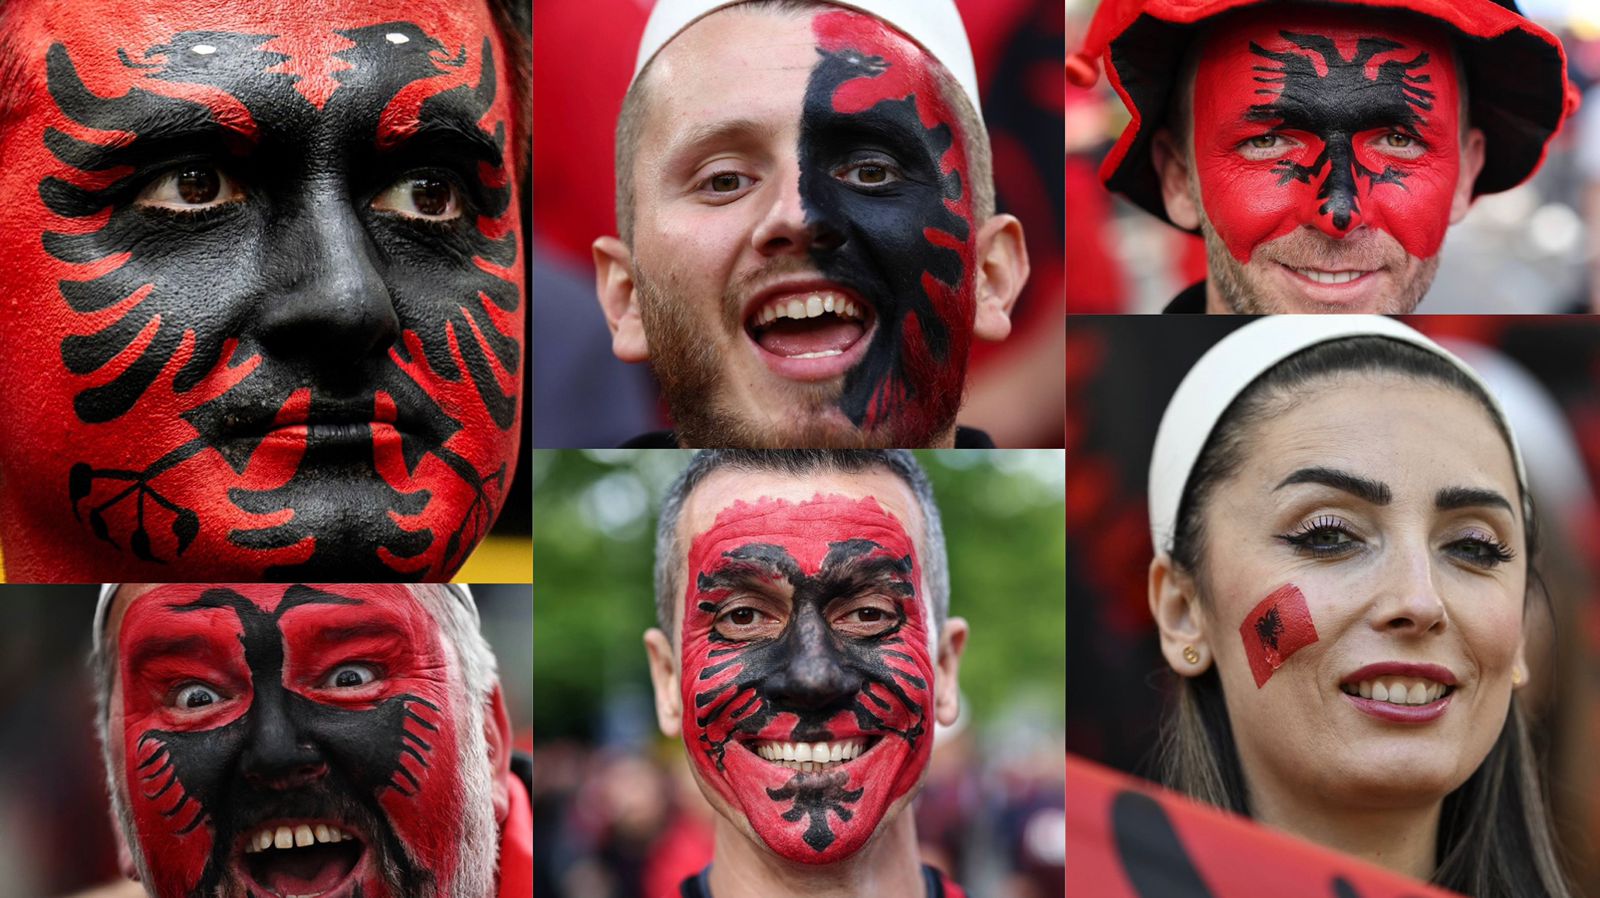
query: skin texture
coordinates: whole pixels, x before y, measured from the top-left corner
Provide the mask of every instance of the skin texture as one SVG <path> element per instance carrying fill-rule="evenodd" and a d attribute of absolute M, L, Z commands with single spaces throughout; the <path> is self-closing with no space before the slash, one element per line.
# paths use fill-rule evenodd
<path fill-rule="evenodd" d="M 0 381 L 33 399 L 0 411 L 0 533 L 12 579 L 125 580 L 139 575 L 284 579 L 322 571 L 350 580 L 445 579 L 489 529 L 508 485 L 517 447 L 523 309 L 515 167 L 506 145 L 511 99 L 507 58 L 486 8 L 433 2 L 320 2 L 288 14 L 263 14 L 247 4 L 145 3 L 136 17 L 104 5 L 39 2 L 17 13 L 13 40 L 37 86 L 36 99 L 5 124 L 3 187 L 20 205 L 3 242 L 19 283 L 0 349 Z"/>
<path fill-rule="evenodd" d="M 679 531 L 686 547 L 683 600 L 676 619 L 677 641 L 656 629 L 646 635 L 662 732 L 684 738 L 696 782 L 717 813 L 712 888 L 717 895 L 915 894 L 920 882 L 914 818 L 903 813 L 925 774 L 934 721 L 949 725 L 958 713 L 957 668 L 966 633 L 965 622 L 951 618 L 936 639 L 918 559 L 923 535 L 914 497 L 888 473 L 832 474 L 790 479 L 763 472 L 717 471 L 700 484 L 686 502 Z M 743 745 L 753 738 L 787 741 L 852 737 L 859 734 L 879 741 L 857 760 L 829 772 L 799 773 L 765 761 Z"/>
<path fill-rule="evenodd" d="M 301 821 L 335 823 L 356 836 L 363 854 L 338 897 L 449 895 L 463 851 L 462 819 L 487 810 L 467 808 L 458 748 L 461 693 L 459 660 L 428 613 L 402 586 L 240 586 L 172 585 L 154 587 L 123 606 L 117 629 L 118 671 L 111 724 L 121 740 L 118 761 L 125 797 L 149 873 L 146 883 L 160 897 L 240 895 L 275 885 L 244 876 L 270 876 L 241 853 L 245 838 L 266 824 Z"/>
<path fill-rule="evenodd" d="M 974 222 L 963 127 L 934 78 L 935 61 L 907 38 L 870 16 L 836 9 L 802 15 L 749 12 L 736 7 L 705 17 L 667 45 L 644 76 L 650 100 L 633 173 L 636 212 L 632 248 L 610 237 L 596 241 L 597 284 L 619 358 L 652 362 L 684 445 L 938 445 L 952 442 L 971 338 L 1002 339 L 1009 330 L 1009 308 L 1027 275 L 1019 225 L 1009 215 Z M 830 294 L 849 299 L 862 310 L 856 321 L 825 315 L 793 333 L 789 324 L 763 324 L 757 314 L 772 299 Z M 837 351 L 836 357 L 796 361 L 794 353 Z"/>
<path fill-rule="evenodd" d="M 1461 128 L 1462 97 L 1452 44 L 1441 32 L 1380 24 L 1350 11 L 1266 10 L 1229 19 L 1208 36 L 1199 54 L 1192 90 L 1192 164 L 1177 157 L 1170 133 L 1158 139 L 1157 157 L 1170 214 L 1180 226 L 1200 228 L 1207 238 L 1215 305 L 1242 312 L 1311 311 L 1410 311 L 1427 291 L 1447 226 L 1465 214 L 1482 160 L 1482 133 Z M 1360 274 L 1347 284 L 1317 284 L 1306 272 Z"/>
<path fill-rule="evenodd" d="M 1347 375 L 1310 384 L 1248 437 L 1245 461 L 1236 476 L 1219 484 L 1203 515 L 1206 545 L 1199 578 L 1175 569 L 1164 554 L 1151 565 L 1151 600 L 1168 660 L 1180 674 L 1194 677 L 1216 663 L 1255 818 L 1422 879 L 1431 874 L 1441 802 L 1483 762 L 1506 721 L 1515 668 L 1522 670 L 1526 543 L 1510 452 L 1481 405 L 1454 390 L 1393 375 Z M 1339 684 L 1367 664 L 1388 661 L 1431 663 L 1448 668 L 1458 680 L 1444 715 L 1429 723 L 1394 723 L 1361 713 Z M 1289 582 L 1302 594 L 1318 639 L 1300 647 L 1259 687 L 1241 632 L 1263 595 Z M 1385 487 L 1386 502 L 1302 474 L 1315 470 L 1341 472 Z M 1509 507 L 1475 497 L 1455 508 L 1439 499 L 1460 488 L 1499 495 Z M 1182 659 L 1185 645 L 1197 646 L 1199 664 Z"/>

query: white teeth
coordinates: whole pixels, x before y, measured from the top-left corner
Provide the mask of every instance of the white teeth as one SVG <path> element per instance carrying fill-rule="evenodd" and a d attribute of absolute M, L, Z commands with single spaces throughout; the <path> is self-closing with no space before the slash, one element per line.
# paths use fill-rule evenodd
<path fill-rule="evenodd" d="M 319 823 L 314 826 L 305 824 L 264 828 L 247 837 L 244 848 L 245 853 L 257 853 L 271 849 L 286 849 L 309 846 L 319 843 L 334 843 L 353 840 L 353 836 L 335 826 Z"/>
<path fill-rule="evenodd" d="M 807 317 L 805 303 L 798 299 L 792 299 L 788 301 L 785 311 L 788 318 L 803 319 Z"/>
<path fill-rule="evenodd" d="M 331 835 L 328 827 L 323 824 L 318 824 L 314 829 L 315 841 L 318 843 L 326 843 L 336 841 Z"/>
<path fill-rule="evenodd" d="M 1449 689 L 1445 684 L 1430 680 L 1414 678 L 1390 678 L 1379 680 L 1370 680 L 1342 686 L 1343 690 L 1351 694 L 1378 701 L 1402 705 L 1419 705 L 1430 704 L 1442 698 Z"/>
<path fill-rule="evenodd" d="M 790 743 L 768 742 L 754 744 L 754 750 L 756 754 L 766 760 L 803 772 L 826 770 L 834 764 L 850 761 L 862 753 L 865 740 L 851 739 L 846 741 L 806 743 Z"/>
<path fill-rule="evenodd" d="M 827 313 L 837 314 L 842 316 L 860 318 L 860 313 L 855 304 L 841 296 L 830 293 L 814 293 L 803 298 L 795 297 L 770 301 L 755 314 L 754 319 L 758 325 L 765 325 L 779 318 L 808 319 Z"/>
<path fill-rule="evenodd" d="M 289 827 L 281 826 L 277 828 L 274 839 L 274 847 L 281 849 L 287 849 L 293 847 L 294 843 L 293 831 Z"/>
<path fill-rule="evenodd" d="M 825 312 L 833 312 L 835 308 L 835 298 L 831 293 L 823 298 L 823 307 Z"/>
<path fill-rule="evenodd" d="M 1345 284 L 1357 279 L 1367 273 L 1360 271 L 1342 271 L 1334 272 L 1311 269 L 1294 269 L 1300 274 L 1308 279 L 1320 284 L 1334 285 Z"/>
<path fill-rule="evenodd" d="M 1373 697 L 1373 684 L 1369 681 L 1362 681 L 1359 685 L 1359 693 L 1361 697 L 1369 699 Z"/>
<path fill-rule="evenodd" d="M 824 313 L 824 306 L 822 298 L 814 294 L 807 299 L 806 311 L 807 317 L 817 317 Z"/>
<path fill-rule="evenodd" d="M 835 742 L 830 746 L 828 753 L 828 760 L 831 762 L 841 761 L 844 744 Z"/>
<path fill-rule="evenodd" d="M 834 349 L 804 353 L 792 356 L 789 358 L 802 359 L 809 359 L 831 357 L 843 354 L 842 350 Z"/>
<path fill-rule="evenodd" d="M 795 760 L 802 762 L 808 762 L 813 759 L 812 750 L 812 745 L 805 743 L 801 743 L 796 746 L 795 753 Z"/>
<path fill-rule="evenodd" d="M 1428 689 L 1421 683 L 1416 683 L 1410 686 L 1407 696 L 1407 703 L 1415 705 L 1425 704 Z"/>
<path fill-rule="evenodd" d="M 296 847 L 304 847 L 309 846 L 315 843 L 315 838 L 312 830 L 310 826 L 301 824 L 294 829 L 294 841 Z"/>
<path fill-rule="evenodd" d="M 1387 686 L 1380 682 L 1374 684 L 1372 692 L 1372 698 L 1377 701 L 1389 701 L 1389 694 Z"/>

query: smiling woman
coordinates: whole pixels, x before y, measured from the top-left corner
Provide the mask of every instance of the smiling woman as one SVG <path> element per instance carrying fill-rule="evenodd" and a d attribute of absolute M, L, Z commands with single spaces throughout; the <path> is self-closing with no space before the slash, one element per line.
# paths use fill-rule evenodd
<path fill-rule="evenodd" d="M 1180 678 L 1164 730 L 1162 760 L 1166 782 L 1189 795 L 1405 873 L 1477 896 L 1567 895 L 1516 690 L 1528 679 L 1523 622 L 1536 591 L 1536 536 L 1520 453 L 1499 407 L 1470 368 L 1426 338 L 1390 319 L 1345 320 L 1299 317 L 1256 321 L 1223 340 L 1193 367 L 1163 416 L 1149 476 L 1153 543 L 1148 594 L 1165 658 Z"/>

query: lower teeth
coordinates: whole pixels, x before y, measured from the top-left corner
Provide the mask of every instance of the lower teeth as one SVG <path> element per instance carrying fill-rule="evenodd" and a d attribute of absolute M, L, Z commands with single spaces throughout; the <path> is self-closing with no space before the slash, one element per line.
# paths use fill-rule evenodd
<path fill-rule="evenodd" d="M 834 349 L 800 354 L 790 357 L 796 359 L 812 359 L 836 356 L 842 354 L 841 350 Z"/>

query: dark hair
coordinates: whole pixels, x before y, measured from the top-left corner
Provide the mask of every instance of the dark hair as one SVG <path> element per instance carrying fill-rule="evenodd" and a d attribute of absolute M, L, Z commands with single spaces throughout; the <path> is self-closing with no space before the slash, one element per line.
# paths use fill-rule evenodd
<path fill-rule="evenodd" d="M 1566 898 L 1572 894 L 1559 862 L 1536 753 L 1528 737 L 1526 718 L 1514 694 L 1503 727 L 1488 755 L 1464 784 L 1445 797 L 1439 824 L 1434 883 L 1479 898 Z M 1305 349 L 1274 366 L 1241 391 L 1219 419 L 1190 474 L 1180 505 L 1169 553 L 1174 565 L 1203 582 L 1202 561 L 1205 553 L 1204 510 L 1214 489 L 1239 471 L 1258 425 L 1299 402 L 1308 384 L 1340 374 L 1395 374 L 1453 389 L 1476 400 L 1489 414 L 1509 450 L 1511 434 L 1481 387 L 1461 369 L 1429 350 L 1388 338 L 1365 336 L 1330 341 Z M 1177 677 L 1176 695 L 1164 718 L 1157 752 L 1161 778 L 1167 785 L 1194 798 L 1247 816 L 1250 812 L 1247 788 L 1218 673 L 1213 667 L 1197 677 Z M 1544 593 L 1536 571 L 1537 529 L 1524 485 L 1518 484 L 1526 531 L 1529 593 Z"/>

